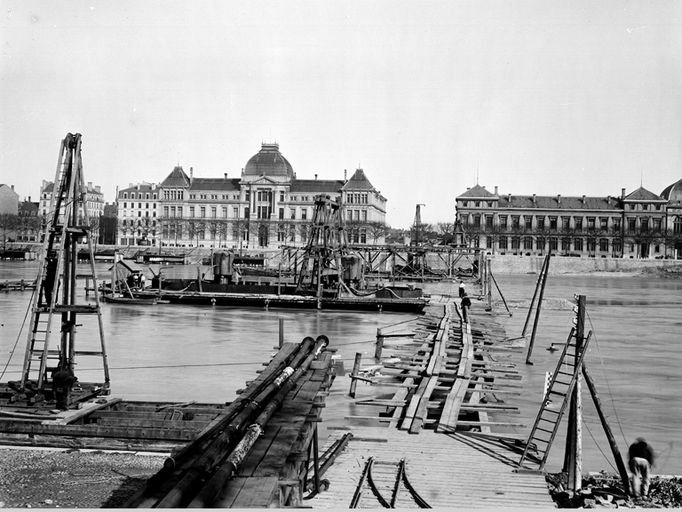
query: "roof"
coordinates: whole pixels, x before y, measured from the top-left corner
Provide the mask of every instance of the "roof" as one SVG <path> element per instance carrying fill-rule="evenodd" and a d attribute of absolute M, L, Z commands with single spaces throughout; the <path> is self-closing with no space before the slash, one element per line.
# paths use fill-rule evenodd
<path fill-rule="evenodd" d="M 146 192 L 148 191 L 157 190 L 156 185 L 148 183 L 139 183 L 141 184 L 132 185 L 128 187 L 119 190 L 119 194 L 123 192 L 129 192 L 142 191 Z"/>
<path fill-rule="evenodd" d="M 670 202 L 682 202 L 682 178 L 680 180 L 670 185 L 664 189 L 660 195 L 664 199 Z"/>
<path fill-rule="evenodd" d="M 619 208 L 619 199 L 611 196 L 603 197 L 590 197 L 586 196 L 582 197 L 544 196 L 515 196 L 510 194 L 499 196 L 498 208 L 505 208 L 533 209 L 590 210 L 611 210 Z"/>
<path fill-rule="evenodd" d="M 367 178 L 363 170 L 358 168 L 351 177 L 343 186 L 343 190 L 365 190 L 374 191 L 375 189 L 371 183 Z"/>
<path fill-rule="evenodd" d="M 296 179 L 291 181 L 290 192 L 330 193 L 337 193 L 343 188 L 343 181 L 337 180 L 314 180 L 306 179 L 300 180 Z"/>
<path fill-rule="evenodd" d="M 191 183 L 190 190 L 213 191 L 236 191 L 240 190 L 240 178 L 234 178 L 227 179 L 223 178 L 194 178 Z"/>
<path fill-rule="evenodd" d="M 631 193 L 624 198 L 625 201 L 665 201 L 665 199 L 646 189 L 641 187 Z"/>
<path fill-rule="evenodd" d="M 466 192 L 457 197 L 457 199 L 462 198 L 474 198 L 478 199 L 483 198 L 492 198 L 499 197 L 494 194 L 486 190 L 484 186 L 477 185 L 473 187 L 468 189 Z"/>
<path fill-rule="evenodd" d="M 268 176 L 287 176 L 293 178 L 294 174 L 292 166 L 280 152 L 278 143 L 262 143 L 261 150 L 255 155 L 249 159 L 244 169 L 244 175 L 257 176 L 265 175 Z"/>
<path fill-rule="evenodd" d="M 173 170 L 160 185 L 160 187 L 168 188 L 175 187 L 187 187 L 190 185 L 190 181 L 188 177 L 181 166 L 176 166 Z"/>

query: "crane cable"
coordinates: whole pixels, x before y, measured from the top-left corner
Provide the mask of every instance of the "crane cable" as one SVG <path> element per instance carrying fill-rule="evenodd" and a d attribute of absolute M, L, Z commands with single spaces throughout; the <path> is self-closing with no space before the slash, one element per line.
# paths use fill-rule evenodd
<path fill-rule="evenodd" d="M 586 312 L 587 317 L 591 327 L 595 341 L 595 343 L 600 361 L 601 371 L 609 391 L 609 395 L 612 405 L 617 424 L 626 446 L 629 446 L 629 444 L 622 428 L 621 422 L 619 418 L 613 397 L 613 395 L 610 384 L 605 371 L 604 370 L 604 363 L 602 355 L 600 349 L 598 340 L 596 334 L 596 330 L 590 316 L 588 312 Z"/>
<path fill-rule="evenodd" d="M 30 297 L 27 309 L 22 322 L 16 339 L 6 363 L 0 375 L 1 380 L 4 376 L 10 363 L 18 344 L 28 316 L 29 311 L 31 310 L 31 306 L 37 287 L 32 290 L 31 298 Z"/>

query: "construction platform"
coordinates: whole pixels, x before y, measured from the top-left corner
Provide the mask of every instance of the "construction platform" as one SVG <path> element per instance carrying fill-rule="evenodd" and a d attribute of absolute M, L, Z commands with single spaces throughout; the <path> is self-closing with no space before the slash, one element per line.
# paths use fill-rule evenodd
<path fill-rule="evenodd" d="M 517 471 L 518 453 L 500 443 L 482 436 L 461 433 L 443 434 L 425 429 L 415 436 L 395 428 L 349 427 L 353 436 L 345 449 L 324 475 L 330 487 L 304 503 L 315 508 L 381 508 L 382 504 L 376 492 L 389 504 L 394 500 L 394 508 L 487 508 L 498 507 L 551 508 L 555 506 L 551 498 L 542 471 Z M 364 471 L 372 457 L 369 475 Z M 399 468 L 404 459 L 403 470 Z"/>

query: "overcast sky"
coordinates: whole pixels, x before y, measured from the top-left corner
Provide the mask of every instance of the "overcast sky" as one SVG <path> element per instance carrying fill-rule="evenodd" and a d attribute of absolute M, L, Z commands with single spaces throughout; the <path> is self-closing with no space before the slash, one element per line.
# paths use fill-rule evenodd
<path fill-rule="evenodd" d="M 60 141 L 67 132 L 82 132 L 85 179 L 101 185 L 107 201 L 113 201 L 116 187 L 139 181 L 161 182 L 177 163 L 201 177 L 236 176 L 264 141 L 276 141 L 300 178 L 340 179 L 360 165 L 376 188 L 388 198 L 388 224 L 404 228 L 412 222 L 416 203 L 424 203 L 423 222 L 453 221 L 455 197 L 477 183 L 512 194 L 613 195 L 643 186 L 656 193 L 682 176 L 682 1 L 402 1 L 120 1 L 2 1 L 0 80 L 0 183 L 14 184 L 21 197 L 38 197 L 41 179 L 53 180 Z"/>

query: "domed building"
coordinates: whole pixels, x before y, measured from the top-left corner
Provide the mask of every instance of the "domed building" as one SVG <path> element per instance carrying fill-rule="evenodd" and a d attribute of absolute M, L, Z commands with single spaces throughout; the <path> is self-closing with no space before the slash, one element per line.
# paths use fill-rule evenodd
<path fill-rule="evenodd" d="M 303 245 L 307 240 L 308 230 L 312 219 L 315 196 L 322 194 L 333 198 L 341 197 L 346 206 L 350 242 L 361 244 L 382 244 L 385 240 L 376 226 L 385 224 L 386 200 L 373 186 L 362 169 L 358 169 L 348 180 L 345 169 L 343 179 L 323 180 L 314 175 L 313 179 L 299 179 L 293 167 L 280 151 L 279 144 L 263 142 L 260 150 L 247 161 L 239 176 L 232 177 L 225 173 L 222 178 L 196 178 L 191 167 L 188 174 L 178 165 L 158 186 L 159 199 L 158 212 L 154 212 L 154 244 L 158 241 L 162 246 L 249 249 L 277 249 L 283 245 Z M 120 206 L 130 204 L 119 193 L 119 218 L 125 218 L 129 213 Z M 119 235 L 119 243 L 125 243 L 125 237 Z"/>
<path fill-rule="evenodd" d="M 675 259 L 682 259 L 682 179 L 681 179 L 665 188 L 660 196 L 667 201 L 666 215 L 667 229 L 669 239 L 668 247 L 669 253 L 667 254 Z"/>

